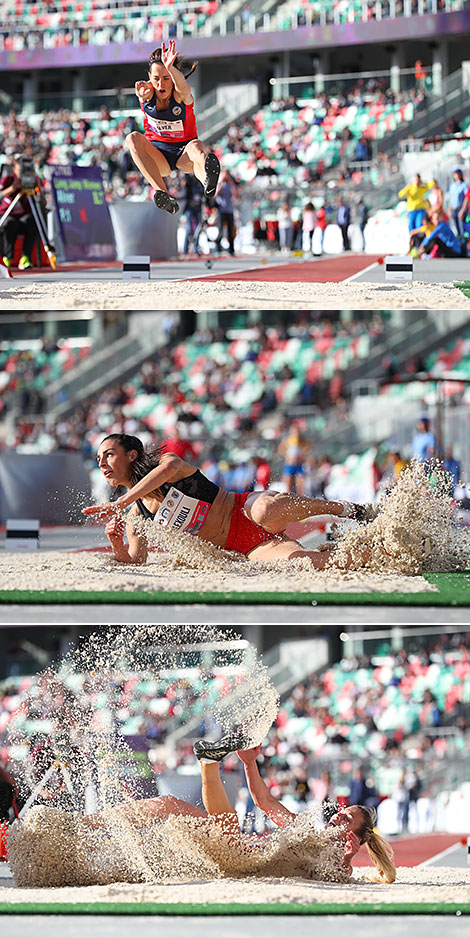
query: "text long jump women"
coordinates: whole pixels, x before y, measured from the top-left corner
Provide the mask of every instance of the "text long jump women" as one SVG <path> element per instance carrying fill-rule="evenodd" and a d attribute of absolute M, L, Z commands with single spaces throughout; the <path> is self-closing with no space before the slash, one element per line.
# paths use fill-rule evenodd
<path fill-rule="evenodd" d="M 198 63 L 194 62 L 186 68 L 182 57 L 177 54 L 174 40 L 171 40 L 167 49 L 164 43 L 150 55 L 148 66 L 149 81 L 141 80 L 136 82 L 135 88 L 144 116 L 144 134 L 135 131 L 127 136 L 126 141 L 134 162 L 155 191 L 154 200 L 157 207 L 173 214 L 179 211 L 178 202 L 168 191 L 163 179 L 176 169 L 188 174 L 194 174 L 204 186 L 204 193 L 207 198 L 215 196 L 220 170 L 219 159 L 198 138 L 192 93 L 186 78 L 194 71 Z"/>
<path fill-rule="evenodd" d="M 107 522 L 105 530 L 117 560 L 124 563 L 146 563 L 148 548 L 146 538 L 134 531 L 133 518 L 143 517 L 164 525 L 168 528 L 196 535 L 218 547 L 244 554 L 251 560 L 292 559 L 298 557 L 308 557 L 317 569 L 322 569 L 330 562 L 331 552 L 306 550 L 301 544 L 284 533 L 287 524 L 315 515 L 332 515 L 353 518 L 360 521 L 369 520 L 376 514 L 376 506 L 363 506 L 337 501 L 328 501 L 272 491 L 237 493 L 225 491 L 203 475 L 197 468 L 171 453 L 146 453 L 142 443 L 137 437 L 114 433 L 106 437 L 98 447 L 97 459 L 100 470 L 112 487 L 123 486 L 129 490 L 114 502 L 84 508 L 83 513 Z M 121 513 L 131 506 L 127 525 Z M 126 532 L 128 544 L 123 543 Z"/>

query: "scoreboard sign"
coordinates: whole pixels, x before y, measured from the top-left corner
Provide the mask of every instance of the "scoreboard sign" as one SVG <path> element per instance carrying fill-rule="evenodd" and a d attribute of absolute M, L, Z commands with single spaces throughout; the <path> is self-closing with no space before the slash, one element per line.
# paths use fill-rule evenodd
<path fill-rule="evenodd" d="M 60 233 L 64 246 L 66 260 L 114 260 L 116 255 L 113 228 L 103 186 L 101 169 L 97 167 L 71 166 L 52 166 L 51 187 L 59 225 Z"/>

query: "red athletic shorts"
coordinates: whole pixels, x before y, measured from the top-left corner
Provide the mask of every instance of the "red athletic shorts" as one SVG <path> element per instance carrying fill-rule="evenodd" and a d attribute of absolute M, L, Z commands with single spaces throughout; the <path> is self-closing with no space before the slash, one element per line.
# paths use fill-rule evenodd
<path fill-rule="evenodd" d="M 248 518 L 243 511 L 243 506 L 251 493 L 245 493 L 241 494 L 235 494 L 235 503 L 233 509 L 230 527 L 225 549 L 236 551 L 245 555 L 260 544 L 274 539 L 279 536 L 269 532 Z"/>

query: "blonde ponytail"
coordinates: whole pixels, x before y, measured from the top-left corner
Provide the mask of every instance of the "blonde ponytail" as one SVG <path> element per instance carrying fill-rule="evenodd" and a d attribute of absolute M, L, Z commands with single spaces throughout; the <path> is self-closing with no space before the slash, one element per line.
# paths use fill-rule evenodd
<path fill-rule="evenodd" d="M 364 821 L 362 828 L 358 831 L 358 835 L 365 844 L 370 857 L 376 868 L 376 872 L 371 876 L 367 877 L 368 881 L 374 882 L 393 883 L 396 878 L 396 869 L 393 859 L 393 850 L 390 844 L 382 837 L 378 834 L 373 825 L 376 819 L 376 810 L 372 808 L 360 805 L 359 807 L 363 815 Z"/>
<path fill-rule="evenodd" d="M 394 882 L 396 878 L 396 868 L 393 859 L 393 850 L 390 844 L 374 830 L 366 833 L 366 847 L 370 857 L 376 868 L 377 873 L 372 876 L 369 881 L 381 882 L 390 884 Z"/>

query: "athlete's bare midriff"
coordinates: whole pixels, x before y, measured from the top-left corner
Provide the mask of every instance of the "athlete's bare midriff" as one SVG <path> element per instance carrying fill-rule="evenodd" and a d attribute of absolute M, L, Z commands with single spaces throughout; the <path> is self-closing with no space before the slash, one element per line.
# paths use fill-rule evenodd
<path fill-rule="evenodd" d="M 216 546 L 224 547 L 228 537 L 235 499 L 235 495 L 220 488 L 202 527 L 194 536 L 212 543 Z M 143 497 L 142 502 L 152 513 L 156 513 L 163 499 L 156 494 Z M 186 472 L 180 474 L 178 479 L 172 480 L 175 487 L 180 479 L 188 477 L 193 472 Z"/>

